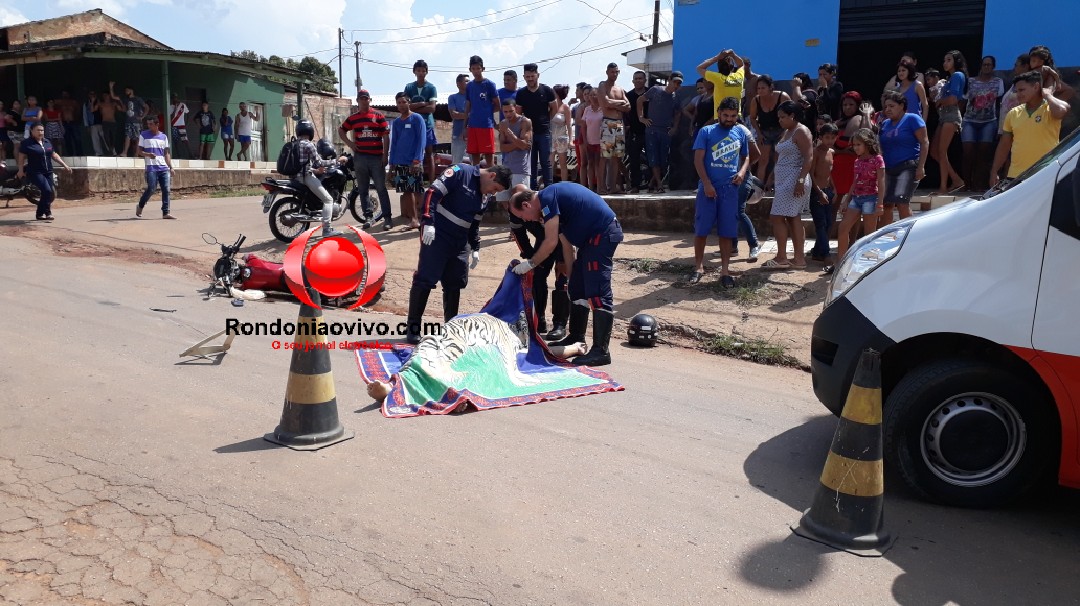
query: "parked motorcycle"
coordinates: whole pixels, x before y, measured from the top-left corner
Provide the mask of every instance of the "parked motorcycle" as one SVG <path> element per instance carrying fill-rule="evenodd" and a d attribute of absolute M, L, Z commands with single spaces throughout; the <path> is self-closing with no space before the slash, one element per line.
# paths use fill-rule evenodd
<path fill-rule="evenodd" d="M 277 179 L 268 176 L 261 185 L 267 191 L 262 200 L 263 212 L 269 214 L 269 224 L 272 234 L 280 241 L 289 243 L 301 233 L 307 230 L 312 222 L 321 222 L 323 203 L 299 178 Z M 334 201 L 331 222 L 340 219 L 350 205 L 350 200 L 345 196 L 349 183 L 354 180 L 350 156 L 349 161 L 326 169 L 325 173 L 318 176 L 324 189 L 330 194 Z M 336 155 L 332 148 L 321 140 L 318 146 L 324 158 Z"/>
<path fill-rule="evenodd" d="M 221 255 L 214 265 L 213 274 L 213 281 L 207 292 L 212 297 L 220 288 L 222 293 L 235 299 L 250 300 L 257 300 L 265 298 L 267 292 L 292 294 L 287 284 L 284 264 L 262 259 L 251 253 L 244 255 L 240 261 L 235 258 L 247 237 L 241 233 L 232 245 L 221 243 L 211 234 L 205 232 L 202 236 L 206 244 L 220 244 Z M 357 291 L 341 298 L 330 298 L 325 301 L 327 307 L 346 306 L 347 300 L 355 301 L 361 290 L 358 285 Z M 381 292 L 363 307 L 371 306 L 381 297 Z"/>
<path fill-rule="evenodd" d="M 5 208 L 10 207 L 10 201 L 17 197 L 23 197 L 27 200 L 36 205 L 40 201 L 41 195 L 41 190 L 27 179 L 19 179 L 16 174 L 8 171 L 6 167 L 0 164 L 0 197 L 6 201 Z"/>

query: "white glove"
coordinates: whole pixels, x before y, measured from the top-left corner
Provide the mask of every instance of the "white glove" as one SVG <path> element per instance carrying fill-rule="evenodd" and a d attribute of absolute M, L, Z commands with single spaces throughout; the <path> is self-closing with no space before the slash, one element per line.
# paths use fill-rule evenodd
<path fill-rule="evenodd" d="M 426 245 L 430 245 L 433 241 L 435 237 L 435 229 L 433 225 L 425 225 L 422 229 L 422 237 L 421 235 L 422 244 Z"/>
<path fill-rule="evenodd" d="M 532 265 L 530 260 L 525 260 L 514 266 L 513 270 L 515 274 L 519 275 L 523 275 L 533 269 L 533 265 Z"/>
<path fill-rule="evenodd" d="M 475 250 L 471 253 L 471 261 L 469 267 L 470 269 L 474 269 L 478 265 L 480 258 L 479 252 Z"/>

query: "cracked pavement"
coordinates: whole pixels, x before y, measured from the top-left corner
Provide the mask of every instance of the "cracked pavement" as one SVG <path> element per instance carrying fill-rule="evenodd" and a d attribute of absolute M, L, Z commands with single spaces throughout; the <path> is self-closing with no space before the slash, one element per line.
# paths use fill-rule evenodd
<path fill-rule="evenodd" d="M 789 531 L 813 497 L 836 422 L 811 396 L 809 374 L 666 347 L 638 351 L 615 340 L 611 372 L 627 391 L 487 412 L 414 419 L 385 420 L 366 396 L 353 359 L 344 351 L 331 352 L 340 420 L 357 437 L 316 452 L 294 452 L 261 439 L 279 420 L 291 355 L 271 348 L 272 337 L 238 337 L 218 362 L 179 360 L 177 353 L 223 328 L 227 317 L 259 322 L 296 318 L 298 306 L 288 301 L 250 302 L 238 309 L 225 298 L 206 299 L 189 269 L 139 261 L 148 254 L 55 255 L 49 240 L 109 223 L 115 246 L 146 246 L 166 222 L 126 221 L 131 209 L 103 205 L 63 215 L 28 238 L 7 236 L 17 219 L 0 219 L 0 357 L 0 606 L 171 605 L 492 605 L 905 604 L 1078 604 L 1080 595 L 1074 555 L 1080 539 L 1076 492 L 1050 491 L 1010 511 L 963 511 L 918 502 L 886 474 L 886 524 L 900 539 L 884 559 L 857 558 L 796 537 Z M 225 201 L 204 201 L 203 207 L 218 205 L 214 225 L 187 225 L 184 244 L 214 260 L 199 231 L 263 233 L 263 216 Z M 364 320 L 400 321 L 395 316 L 364 311 Z M 327 310 L 328 319 L 353 320 L 352 312 Z M 193 208 L 177 224 L 201 221 Z"/>

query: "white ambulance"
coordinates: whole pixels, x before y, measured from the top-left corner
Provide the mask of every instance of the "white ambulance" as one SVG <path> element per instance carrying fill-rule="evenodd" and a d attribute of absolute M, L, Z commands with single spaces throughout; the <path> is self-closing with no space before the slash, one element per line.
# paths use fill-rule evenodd
<path fill-rule="evenodd" d="M 861 352 L 870 347 L 882 353 L 885 457 L 911 487 L 925 497 L 948 504 L 971 507 L 990 507 L 1006 503 L 1051 474 L 1064 486 L 1080 487 L 1080 148 L 1080 128 L 1035 165 L 1007 185 L 1000 185 L 980 199 L 964 200 L 888 226 L 858 241 L 836 267 L 822 313 L 814 325 L 811 363 L 815 395 L 836 415 L 841 411 Z"/>

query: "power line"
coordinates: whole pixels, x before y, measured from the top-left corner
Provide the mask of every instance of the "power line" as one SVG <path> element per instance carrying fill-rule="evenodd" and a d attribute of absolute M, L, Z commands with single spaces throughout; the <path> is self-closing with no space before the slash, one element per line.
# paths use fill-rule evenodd
<path fill-rule="evenodd" d="M 576 45 L 570 50 L 566 56 L 574 56 L 569 54 L 576 50 L 578 48 L 604 23 L 608 20 L 611 12 L 614 12 L 615 8 L 620 4 L 622 0 L 618 0 L 610 9 L 607 14 L 603 14 L 604 19 L 599 23 Z M 551 67 L 556 67 L 563 57 L 560 57 Z M 583 0 L 577 0 L 580 2 L 592 8 L 596 9 Z M 636 34 L 640 35 L 640 32 L 632 30 Z"/>
<path fill-rule="evenodd" d="M 521 38 L 526 36 L 561 32 L 602 25 L 606 22 L 601 22 L 593 24 L 588 24 L 575 27 L 535 32 L 525 32 L 513 36 L 476 38 L 465 40 L 432 40 L 425 42 L 419 42 L 422 44 L 445 44 L 479 42 L 484 42 L 496 40 L 513 39 Z M 398 40 L 386 40 L 371 42 L 364 42 L 365 46 L 392 44 L 422 40 L 426 40 L 432 37 L 456 31 L 470 31 L 476 28 L 467 28 L 467 30 L 455 30 L 448 32 L 439 32 L 413 38 Z M 652 17 L 654 13 L 650 13 L 627 18 L 628 20 L 648 17 Z"/>
<path fill-rule="evenodd" d="M 640 33 L 640 32 L 620 20 L 616 19 L 610 17 L 610 13 L 614 11 L 614 6 L 605 15 L 601 10 L 590 4 L 584 0 L 577 0 L 578 2 L 587 6 L 599 14 L 605 17 L 605 20 L 609 20 L 613 22 L 618 23 L 636 33 Z M 615 6 L 621 3 L 622 0 L 619 0 Z"/>
<path fill-rule="evenodd" d="M 623 35 L 621 38 L 609 41 L 597 46 L 580 51 L 543 59 L 529 61 L 537 64 L 546 63 L 552 61 L 558 61 L 564 58 L 586 54 L 625 44 L 633 40 L 627 35 Z M 390 62 L 366 58 L 361 58 L 362 61 L 384 66 L 403 69 L 411 69 L 411 65 Z M 463 71 L 459 68 L 455 69 L 447 66 L 429 66 L 429 72 L 444 73 L 460 73 Z M 507 66 L 486 67 L 486 71 L 494 71 L 507 69 L 515 67 L 517 65 L 505 65 Z"/>
<path fill-rule="evenodd" d="M 534 2 L 487 13 L 483 15 L 465 18 L 453 19 L 440 23 L 424 24 L 420 25 L 395 28 L 361 29 L 344 30 L 350 32 L 380 32 L 410 30 L 431 27 L 436 27 L 454 23 L 458 23 L 482 19 L 486 18 L 492 15 L 512 10 L 517 10 L 531 6 L 534 7 L 515 15 L 488 23 L 488 24 L 501 22 L 521 16 L 538 9 L 561 2 L 563 0 L 535 0 Z M 534 6 L 545 2 L 540 6 Z"/>

